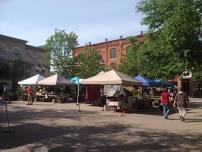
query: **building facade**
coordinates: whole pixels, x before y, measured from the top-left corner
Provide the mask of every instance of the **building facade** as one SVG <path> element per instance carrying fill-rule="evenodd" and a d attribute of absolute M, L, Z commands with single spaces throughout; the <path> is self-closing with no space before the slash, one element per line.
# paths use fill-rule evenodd
<path fill-rule="evenodd" d="M 41 48 L 32 46 L 25 44 L 28 42 L 27 41 L 20 39 L 3 35 L 0 35 L 0 86 L 1 88 L 3 84 L 7 84 L 8 88 L 14 91 L 17 89 L 18 81 L 22 80 L 29 77 L 39 73 L 43 75 L 47 75 L 49 70 L 49 68 L 45 66 L 44 59 L 44 50 Z"/>
<path fill-rule="evenodd" d="M 117 65 L 121 64 L 120 63 L 121 57 L 122 55 L 126 55 L 127 51 L 127 49 L 131 44 L 128 38 L 122 38 L 122 36 L 121 35 L 120 39 L 109 41 L 106 38 L 104 42 L 93 44 L 90 43 L 89 45 L 79 47 L 75 48 L 73 52 L 73 56 L 76 56 L 82 52 L 86 47 L 90 47 L 95 48 L 97 52 L 101 55 L 104 63 L 107 67 L 112 69 L 116 69 Z M 194 81 L 193 82 L 192 77 L 188 77 L 176 76 L 176 77 L 169 79 L 168 82 L 172 83 L 178 87 L 178 89 L 181 88 L 190 96 L 202 97 L 202 81 Z M 144 36 L 142 32 L 141 34 L 137 36 L 136 35 L 137 39 L 142 40 L 144 39 Z"/>
<path fill-rule="evenodd" d="M 127 50 L 127 49 L 131 44 L 128 38 L 124 38 L 121 36 L 120 35 L 120 39 L 109 41 L 107 40 L 109 39 L 105 39 L 105 42 L 104 42 L 93 44 L 90 43 L 89 45 L 85 46 L 78 47 L 74 49 L 73 54 L 73 56 L 76 56 L 82 52 L 86 47 L 90 47 L 95 48 L 98 53 L 102 56 L 103 62 L 106 66 L 110 68 L 115 69 L 120 63 L 121 56 L 126 54 Z M 141 35 L 137 36 L 137 38 L 142 40 L 143 39 L 143 35 Z"/>

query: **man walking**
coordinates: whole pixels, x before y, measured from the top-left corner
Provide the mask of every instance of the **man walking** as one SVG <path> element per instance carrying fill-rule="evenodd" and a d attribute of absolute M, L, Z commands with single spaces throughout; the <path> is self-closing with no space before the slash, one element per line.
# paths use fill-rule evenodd
<path fill-rule="evenodd" d="M 177 106 L 180 116 L 180 120 L 183 121 L 185 121 L 186 109 L 187 105 L 189 101 L 187 96 L 182 90 L 181 88 L 180 90 L 176 96 L 175 98 L 174 105 L 175 106 Z"/>

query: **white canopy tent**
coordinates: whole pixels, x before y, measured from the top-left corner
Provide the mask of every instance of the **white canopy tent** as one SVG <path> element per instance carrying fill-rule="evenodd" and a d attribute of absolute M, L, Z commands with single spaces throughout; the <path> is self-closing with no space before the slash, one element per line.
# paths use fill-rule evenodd
<path fill-rule="evenodd" d="M 39 74 L 38 74 L 34 76 L 26 79 L 18 82 L 18 84 L 23 85 L 37 85 L 38 83 L 38 81 L 42 80 L 46 77 L 44 77 Z"/>
<path fill-rule="evenodd" d="M 97 75 L 102 74 L 105 72 L 103 71 L 102 71 L 97 74 Z"/>
<path fill-rule="evenodd" d="M 112 70 L 104 73 L 102 73 L 97 75 L 83 80 L 81 83 L 84 84 L 91 84 L 108 85 L 134 85 L 138 86 L 143 84 L 140 81 L 136 80 L 129 76 L 125 74 L 118 72 L 114 70 Z M 109 96 L 108 91 L 106 87 L 105 93 L 107 93 L 104 95 Z M 108 104 L 112 104 L 109 102 L 108 100 Z M 103 108 L 104 108 L 103 110 L 105 109 L 105 105 Z M 115 104 L 118 105 L 118 102 Z M 114 94 L 114 91 L 113 92 Z"/>
<path fill-rule="evenodd" d="M 47 85 L 51 86 L 58 85 L 62 86 L 69 85 L 74 85 L 74 83 L 73 83 L 69 80 L 62 76 L 60 76 L 57 74 L 54 75 L 49 77 L 48 77 L 38 82 L 39 85 Z"/>
<path fill-rule="evenodd" d="M 110 85 L 116 84 L 129 85 L 142 85 L 142 83 L 125 74 L 118 72 L 114 70 L 113 70 L 100 74 L 97 75 L 83 80 L 80 82 L 83 84 L 93 84 Z"/>

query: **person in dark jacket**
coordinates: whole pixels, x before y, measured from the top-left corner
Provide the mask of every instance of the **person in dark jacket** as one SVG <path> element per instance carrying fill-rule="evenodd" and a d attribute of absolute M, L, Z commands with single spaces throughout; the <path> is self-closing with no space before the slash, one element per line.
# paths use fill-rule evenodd
<path fill-rule="evenodd" d="M 183 121 L 185 121 L 186 109 L 187 105 L 189 101 L 187 96 L 183 91 L 181 88 L 180 90 L 176 96 L 175 98 L 174 105 L 175 106 L 177 106 L 180 116 L 180 120 Z"/>

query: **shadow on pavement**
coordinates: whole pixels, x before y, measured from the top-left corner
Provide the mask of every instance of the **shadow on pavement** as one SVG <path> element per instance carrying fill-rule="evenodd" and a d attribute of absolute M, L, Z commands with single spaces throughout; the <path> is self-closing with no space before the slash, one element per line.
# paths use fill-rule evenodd
<path fill-rule="evenodd" d="M 11 124 L 14 123 L 23 123 L 23 122 L 31 120 L 31 121 L 36 120 L 55 119 L 69 119 L 73 120 L 78 121 L 83 117 L 90 115 L 96 114 L 98 112 L 94 111 L 89 111 L 83 110 L 80 112 L 77 111 L 79 110 L 72 110 L 66 109 L 68 110 L 63 110 L 57 109 L 59 110 L 53 109 L 32 109 L 24 107 L 15 107 L 10 110 L 9 112 L 9 116 Z M 6 112 L 4 109 L 0 114 L 0 124 L 2 123 L 6 123 Z M 82 112 L 82 116 L 81 114 Z"/>
<path fill-rule="evenodd" d="M 158 151 L 165 152 L 169 151 L 173 152 L 184 151 L 201 151 L 200 147 L 202 147 L 202 133 L 197 133 L 181 132 L 177 133 L 167 132 L 142 127 L 136 124 L 131 125 L 125 124 L 120 124 L 117 120 L 109 119 L 108 121 L 102 118 L 110 115 L 98 115 L 98 112 L 94 111 L 82 111 L 80 114 L 77 110 L 45 109 L 31 109 L 27 107 L 14 107 L 10 112 L 11 120 L 15 122 L 14 129 L 14 133 L 6 134 L 2 132 L 1 124 L 4 116 L 2 112 L 0 112 L 0 151 L 3 150 L 19 151 L 18 148 L 24 147 L 25 151 L 42 151 L 44 148 L 50 152 L 69 152 L 74 151 L 78 152 L 87 151 L 103 152 L 107 151 L 111 152 L 116 151 L 132 152 L 137 151 L 151 152 Z M 48 123 L 40 124 L 40 120 L 46 121 L 47 120 L 51 121 L 58 120 L 56 122 L 68 121 L 72 120 L 77 122 L 76 124 L 72 123 L 66 124 L 62 124 L 53 126 Z M 201 122 L 202 119 L 187 119 L 187 122 Z M 91 123 L 85 123 L 84 120 L 96 121 Z M 162 115 L 161 110 L 156 113 Z M 100 119 L 103 119 L 98 125 L 98 123 Z M 112 117 L 117 117 L 117 115 L 109 116 Z M 84 119 L 89 117 L 93 117 L 90 119 Z M 148 114 L 151 112 L 145 112 Z M 163 123 L 162 128 L 163 130 Z"/>
<path fill-rule="evenodd" d="M 134 114 L 143 114 L 150 115 L 163 116 L 163 109 L 161 109 L 158 107 L 153 107 L 155 108 L 147 109 L 139 109 L 134 112 Z M 178 112 L 176 108 L 171 108 L 170 111 L 170 115 L 171 115 Z"/>
<path fill-rule="evenodd" d="M 131 127 L 119 124 L 111 125 L 107 125 L 99 127 L 93 126 L 82 126 L 60 127 L 53 127 L 36 124 L 26 124 L 22 125 L 15 126 L 15 133 L 11 134 L 0 134 L 0 149 L 9 149 L 30 144 L 36 144 L 30 148 L 29 146 L 30 151 L 39 151 L 43 147 L 47 147 L 49 150 L 49 152 L 84 151 L 111 151 L 109 152 L 118 151 L 146 151 L 144 152 L 158 151 L 159 150 L 164 152 L 167 151 L 197 151 L 202 145 L 202 134 L 189 134 L 183 135 L 174 133 L 158 132 L 156 130 L 152 130 L 144 128 L 141 128 L 137 126 L 137 130 L 130 132 L 126 132 Z"/>
<path fill-rule="evenodd" d="M 198 122 L 202 122 L 202 119 L 186 119 L 186 123 Z"/>
<path fill-rule="evenodd" d="M 93 136 L 81 137 L 81 138 L 86 138 L 86 142 L 82 142 L 82 140 L 78 140 L 80 141 L 75 140 L 72 146 L 72 143 L 67 143 L 63 146 L 55 147 L 49 150 L 49 152 L 56 152 L 61 151 L 59 152 L 74 151 L 101 151 L 99 152 L 107 151 L 111 152 L 116 151 L 122 151 L 126 152 L 129 151 L 131 152 L 136 151 L 153 152 L 160 151 L 164 152 L 171 151 L 200 151 L 199 147 L 201 147 L 202 143 L 200 139 L 202 135 L 186 135 L 186 136 L 169 133 L 158 133 L 154 131 L 153 132 L 141 131 L 136 131 L 131 134 L 129 138 L 134 138 L 137 140 L 130 142 L 126 142 L 123 136 L 121 141 L 114 140 L 110 138 L 104 138 L 104 139 L 99 137 L 100 133 L 100 132 L 96 133 L 99 135 Z M 68 141 L 68 139 L 65 140 Z M 178 142 L 178 144 L 175 143 Z M 194 142 L 194 147 L 193 145 Z"/>
<path fill-rule="evenodd" d="M 100 140 L 98 134 L 103 135 L 105 135 L 122 132 L 123 130 L 127 128 L 121 125 L 114 125 L 99 127 L 88 126 L 86 127 L 73 126 L 61 127 L 55 127 L 47 126 L 39 124 L 22 124 L 24 125 L 20 125 L 14 126 L 15 133 L 6 134 L 2 132 L 0 132 L 0 149 L 9 149 L 29 144 L 38 143 L 43 143 L 43 145 L 50 145 L 58 143 L 58 144 L 67 145 L 71 148 L 75 143 L 79 143 L 80 142 L 84 144 L 94 143 L 99 142 L 105 142 L 101 137 Z M 99 141 L 94 141 L 97 140 Z"/>
<path fill-rule="evenodd" d="M 188 106 L 188 110 L 189 108 L 202 109 L 202 102 L 198 102 L 194 101 L 193 103 L 191 100 Z"/>

